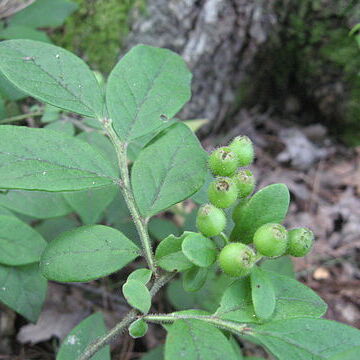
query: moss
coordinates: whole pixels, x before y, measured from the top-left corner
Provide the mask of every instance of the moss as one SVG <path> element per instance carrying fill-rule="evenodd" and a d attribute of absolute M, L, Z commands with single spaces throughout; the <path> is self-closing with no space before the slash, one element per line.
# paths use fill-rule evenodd
<path fill-rule="evenodd" d="M 63 28 L 52 35 L 55 43 L 75 53 L 80 56 L 94 69 L 104 73 L 108 73 L 117 61 L 123 41 L 129 30 L 129 22 L 130 14 L 136 9 L 141 11 L 144 7 L 144 0 L 73 0 L 79 4 L 78 10 L 70 17 L 67 20 Z"/>

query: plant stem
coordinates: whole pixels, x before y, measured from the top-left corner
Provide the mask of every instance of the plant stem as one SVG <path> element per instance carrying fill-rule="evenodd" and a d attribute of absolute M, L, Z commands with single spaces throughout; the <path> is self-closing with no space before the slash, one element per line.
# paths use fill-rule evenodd
<path fill-rule="evenodd" d="M 138 311 L 132 308 L 122 320 L 105 335 L 101 337 L 94 342 L 90 344 L 80 356 L 77 360 L 89 360 L 97 352 L 103 347 L 107 345 L 122 332 L 123 332 L 126 327 L 138 317 Z M 156 279 L 150 291 L 151 296 L 154 296 L 161 288 L 163 286 L 174 277 L 177 273 L 167 273 L 157 279 Z"/>
<path fill-rule="evenodd" d="M 30 117 L 39 116 L 43 115 L 43 111 L 38 111 L 36 112 L 24 114 L 19 115 L 7 118 L 0 120 L 0 124 L 2 124 L 14 122 L 22 120 Z"/>
<path fill-rule="evenodd" d="M 136 205 L 130 182 L 129 170 L 127 163 L 127 144 L 120 141 L 112 126 L 111 121 L 107 119 L 103 119 L 102 121 L 109 137 L 115 148 L 117 155 L 120 172 L 121 181 L 120 186 L 123 195 L 132 217 L 140 237 L 145 257 L 150 270 L 157 276 L 157 272 L 150 238 L 147 229 L 147 220 L 141 217 L 140 213 Z"/>
<path fill-rule="evenodd" d="M 159 323 L 166 323 L 173 322 L 177 320 L 181 320 L 192 319 L 204 321 L 224 330 L 229 331 L 238 335 L 244 335 L 245 330 L 250 330 L 246 324 L 240 324 L 232 321 L 224 320 L 214 316 L 202 315 L 196 315 L 174 314 L 150 314 L 142 317 L 145 321 Z"/>
<path fill-rule="evenodd" d="M 230 242 L 228 237 L 227 236 L 224 232 L 222 232 L 219 234 L 219 238 L 220 236 L 223 240 L 225 245 L 228 244 L 230 243 L 228 242 Z"/>

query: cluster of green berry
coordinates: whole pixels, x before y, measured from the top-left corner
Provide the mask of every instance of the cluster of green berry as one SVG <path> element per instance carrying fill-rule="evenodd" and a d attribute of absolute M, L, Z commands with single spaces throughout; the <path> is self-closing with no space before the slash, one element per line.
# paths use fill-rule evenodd
<path fill-rule="evenodd" d="M 214 237 L 222 234 L 225 229 L 227 222 L 226 214 L 223 209 L 232 207 L 238 199 L 238 204 L 233 208 L 232 217 L 237 223 L 237 214 L 247 202 L 255 187 L 255 179 L 253 173 L 247 169 L 238 169 L 251 165 L 254 159 L 254 148 L 250 139 L 245 136 L 238 136 L 226 147 L 221 147 L 212 152 L 209 157 L 208 164 L 210 170 L 215 177 L 214 181 L 210 183 L 208 190 L 209 203 L 201 206 L 198 211 L 196 222 L 198 230 L 207 237 Z M 232 242 L 226 244 L 220 252 L 218 259 L 221 269 L 230 276 L 244 276 L 249 274 L 255 263 L 263 257 L 272 258 L 287 255 L 298 257 L 304 256 L 311 250 L 314 239 L 314 234 L 306 228 L 298 228 L 287 231 L 281 224 L 273 223 L 266 223 L 257 229 L 252 239 L 253 247 L 246 244 L 233 232 L 231 238 Z"/>

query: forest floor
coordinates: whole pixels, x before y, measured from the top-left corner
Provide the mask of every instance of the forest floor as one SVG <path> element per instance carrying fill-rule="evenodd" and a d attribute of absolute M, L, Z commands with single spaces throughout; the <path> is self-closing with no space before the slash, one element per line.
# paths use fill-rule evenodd
<path fill-rule="evenodd" d="M 303 127 L 295 127 L 293 122 L 289 123 L 252 112 L 242 111 L 233 121 L 242 125 L 235 127 L 231 135 L 247 134 L 256 144 L 257 158 L 253 168 L 260 187 L 276 182 L 286 183 L 291 191 L 292 201 L 289 215 L 286 221 L 286 227 L 307 226 L 316 233 L 316 241 L 313 252 L 305 258 L 295 259 L 294 263 L 298 279 L 313 289 L 328 303 L 329 307 L 326 317 L 360 328 L 360 148 L 349 149 L 337 143 L 336 139 L 329 137 L 325 128 L 319 124 Z M 62 339 L 80 320 L 95 310 L 104 312 L 108 327 L 114 325 L 127 312 L 127 306 L 121 298 L 120 290 L 111 290 L 109 284 L 105 281 L 100 288 L 89 284 L 78 284 L 70 285 L 50 284 L 49 293 L 42 315 L 37 325 L 30 325 L 11 311 L 3 309 L 0 325 L 0 360 L 54 359 L 54 351 L 58 345 L 58 339 Z M 114 346 L 114 359 L 124 360 L 137 359 L 145 351 L 154 347 L 163 341 L 166 333 L 158 326 L 150 326 L 150 330 L 139 346 L 126 333 Z M 205 148 L 212 148 L 215 142 L 224 143 L 225 139 L 209 137 L 204 142 Z M 248 355 L 264 356 L 263 352 L 251 346 L 245 349 Z M 160 292 L 156 299 L 158 308 L 161 312 L 163 296 Z M 10 355 L 15 348 L 18 355 Z"/>

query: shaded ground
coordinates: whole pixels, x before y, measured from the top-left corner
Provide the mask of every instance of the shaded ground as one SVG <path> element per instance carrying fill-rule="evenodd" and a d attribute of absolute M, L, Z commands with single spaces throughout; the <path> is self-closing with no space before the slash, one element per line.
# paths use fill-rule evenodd
<path fill-rule="evenodd" d="M 257 159 L 253 168 L 260 188 L 272 182 L 283 182 L 288 185 L 292 196 L 292 205 L 286 223 L 287 227 L 306 226 L 314 230 L 317 239 L 313 252 L 305 258 L 297 259 L 295 265 L 300 280 L 315 290 L 330 305 L 326 317 L 360 328 L 360 152 L 359 148 L 350 150 L 336 143 L 336 139 L 330 139 L 321 125 L 314 125 L 304 128 L 296 128 L 292 122 L 271 118 L 267 115 L 259 114 L 255 111 L 241 111 L 233 122 L 240 123 L 228 137 L 242 133 L 251 137 L 256 144 L 257 152 Z M 121 298 L 121 280 L 125 276 L 119 276 L 112 285 L 106 280 L 87 284 L 63 285 L 51 284 L 46 304 L 38 325 L 29 325 L 21 318 L 11 311 L 1 308 L 0 327 L 0 360 L 11 359 L 53 359 L 60 340 L 82 319 L 94 311 L 104 311 L 108 326 L 112 326 L 126 313 L 127 307 Z M 114 345 L 114 359 L 128 360 L 137 358 L 148 349 L 153 348 L 164 340 L 165 332 L 158 326 L 152 326 L 145 337 L 136 342 L 126 334 Z M 155 307 L 159 312 L 172 311 L 171 307 L 164 302 L 164 296 L 161 292 L 156 298 Z M 220 138 L 209 138 L 204 141 L 204 146 L 210 150 L 216 142 L 223 143 L 228 139 Z M 260 351 L 246 344 L 246 350 L 249 355 L 264 355 Z M 132 269 L 126 269 L 122 274 L 128 273 Z M 14 351 L 19 355 L 13 356 Z"/>

